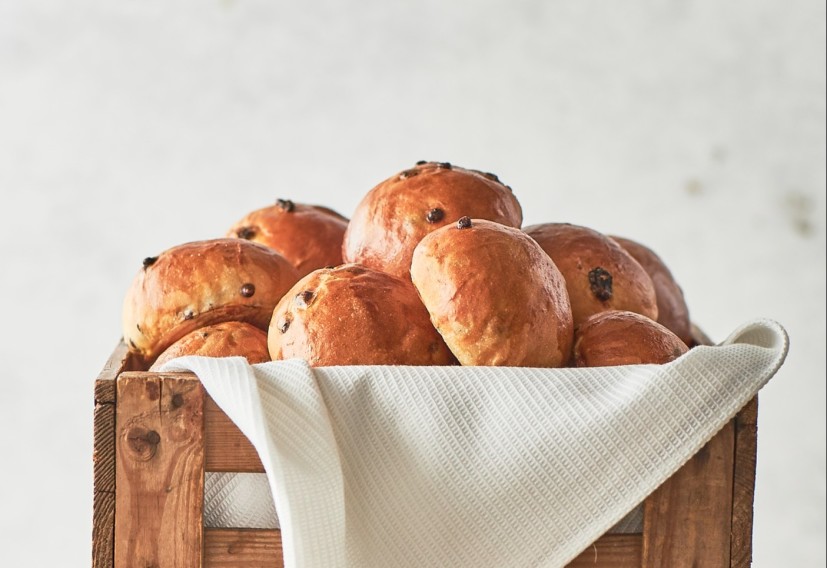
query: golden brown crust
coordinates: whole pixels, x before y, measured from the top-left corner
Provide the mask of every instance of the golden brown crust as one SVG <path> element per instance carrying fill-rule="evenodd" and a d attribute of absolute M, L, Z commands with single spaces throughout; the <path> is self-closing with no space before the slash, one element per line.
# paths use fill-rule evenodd
<path fill-rule="evenodd" d="M 343 258 L 345 262 L 358 263 L 408 279 L 413 249 L 425 235 L 443 226 L 454 223 L 462 216 L 489 219 L 508 226 L 521 227 L 522 211 L 511 190 L 491 174 L 465 169 L 447 163 L 425 162 L 397 174 L 380 183 L 366 194 L 355 210 L 344 237 Z"/>
<path fill-rule="evenodd" d="M 577 367 L 593 367 L 641 364 L 665 364 L 677 358 L 688 351 L 686 344 L 667 328 L 644 316 L 633 312 L 610 310 L 593 315 L 575 329 L 574 362 Z"/>
<path fill-rule="evenodd" d="M 280 199 L 273 205 L 250 212 L 231 227 L 226 236 L 241 238 L 262 244 L 275 250 L 284 256 L 298 271 L 300 276 L 304 276 L 313 270 L 328 266 L 335 266 L 342 263 L 342 243 L 348 220 L 333 210 L 322 206 L 302 204 Z"/>
<path fill-rule="evenodd" d="M 466 365 L 558 367 L 567 363 L 570 357 L 573 331 L 572 316 L 564 279 L 554 264 L 537 243 L 519 230 L 486 220 L 462 220 L 438 230 L 424 237 L 414 250 L 411 271 L 412 280 L 431 315 L 431 319 L 460 363 Z"/>
<path fill-rule="evenodd" d="M 223 357 L 240 356 L 245 357 L 250 364 L 266 362 L 270 360 L 267 343 L 267 333 L 262 330 L 247 323 L 239 322 L 224 322 L 195 330 L 178 340 L 161 353 L 148 371 L 157 371 L 167 362 L 178 357 L 190 355 L 210 357 Z"/>
<path fill-rule="evenodd" d="M 554 261 L 566 280 L 575 326 L 580 324 L 593 314 L 608 310 L 623 310 L 632 311 L 656 320 L 658 314 L 654 286 L 650 277 L 637 261 L 619 245 L 607 236 L 589 228 L 565 223 L 546 223 L 527 227 L 523 230 L 537 242 Z"/>
<path fill-rule="evenodd" d="M 297 272 L 284 257 L 267 247 L 239 239 L 214 239 L 188 243 L 171 248 L 156 257 L 148 258 L 134 279 L 125 297 L 122 316 L 124 339 L 131 350 L 149 362 L 175 341 L 194 330 L 212 324 L 228 321 L 246 322 L 266 330 L 274 307 L 283 294 L 298 280 Z"/>
<path fill-rule="evenodd" d="M 268 334 L 269 349 L 272 360 L 298 358 L 305 359 L 312 366 L 357 365 L 455 365 L 455 360 L 429 319 L 428 314 L 411 283 L 388 274 L 355 264 L 346 264 L 336 268 L 316 270 L 302 279 L 287 293 L 274 310 Z"/>
<path fill-rule="evenodd" d="M 675 280 L 670 270 L 659 256 L 652 250 L 642 244 L 630 239 L 613 236 L 611 238 L 619 244 L 641 265 L 651 278 L 655 289 L 658 312 L 657 321 L 669 329 L 679 337 L 689 346 L 693 343 L 689 313 L 682 290 Z"/>

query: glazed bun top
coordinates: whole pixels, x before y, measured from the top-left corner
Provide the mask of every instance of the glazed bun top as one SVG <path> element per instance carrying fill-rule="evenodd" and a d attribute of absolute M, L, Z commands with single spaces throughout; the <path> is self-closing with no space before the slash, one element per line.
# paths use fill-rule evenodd
<path fill-rule="evenodd" d="M 342 264 L 342 246 L 344 234 L 348 223 L 348 219 L 326 207 L 296 203 L 292 201 L 279 199 L 275 204 L 250 212 L 231 227 L 226 236 L 241 238 L 262 244 L 275 250 L 287 259 L 298 271 L 303 276 L 318 268 Z"/>
<path fill-rule="evenodd" d="M 618 244 L 607 236 L 589 228 L 566 223 L 546 223 L 526 227 L 523 231 L 537 241 L 558 267 L 566 280 L 575 327 L 593 314 L 608 310 L 625 310 L 639 313 L 653 319 L 657 318 L 658 313 L 654 286 L 650 277 L 637 261 Z"/>
<path fill-rule="evenodd" d="M 657 321 L 672 331 L 688 345 L 693 343 L 689 312 L 682 290 L 675 280 L 670 270 L 659 256 L 649 248 L 638 242 L 625 238 L 614 236 L 610 237 L 619 244 L 641 265 L 651 278 L 655 289 L 658 312 Z"/>
<path fill-rule="evenodd" d="M 575 365 L 579 367 L 597 367 L 642 364 L 664 364 L 672 361 L 688 351 L 687 345 L 667 328 L 644 316 L 631 312 L 610 310 L 593 315 L 577 327 L 575 334 L 574 355 Z"/>
<path fill-rule="evenodd" d="M 304 277 L 280 301 L 273 312 L 268 334 L 269 351 L 273 360 L 302 358 L 313 367 L 343 365 L 454 365 L 455 360 L 432 324 L 411 282 L 357 264 L 346 264 L 335 268 L 319 269 Z"/>
<path fill-rule="evenodd" d="M 157 371 L 167 362 L 178 357 L 192 355 L 210 357 L 223 357 L 240 356 L 245 357 L 250 365 L 270 361 L 267 345 L 267 336 L 266 332 L 247 323 L 239 322 L 224 322 L 195 330 L 184 336 L 161 353 L 149 369 L 150 372 Z"/>
<path fill-rule="evenodd" d="M 214 239 L 183 244 L 169 249 L 158 256 L 145 259 L 143 267 L 134 278 L 124 300 L 122 317 L 124 340 L 132 351 L 149 363 L 171 344 L 195 329 L 226 321 L 243 321 L 266 330 L 275 305 L 283 295 L 299 278 L 296 269 L 280 254 L 262 245 L 239 239 Z"/>
<path fill-rule="evenodd" d="M 359 263 L 409 280 L 410 264 L 414 248 L 425 235 L 443 226 L 455 223 L 461 217 L 488 219 L 512 227 L 520 227 L 522 220 L 522 209 L 509 187 L 503 185 L 495 175 L 439 162 L 420 162 L 412 168 L 401 172 L 385 180 L 368 192 L 356 208 L 344 237 L 343 256 L 344 262 Z"/>
<path fill-rule="evenodd" d="M 490 221 L 463 217 L 457 223 L 440 228 L 423 238 L 414 250 L 411 269 L 412 280 L 429 312 L 432 321 L 462 365 L 557 367 L 567 364 L 571 353 L 573 327 L 571 310 L 563 276 L 543 249 L 522 231 Z"/>

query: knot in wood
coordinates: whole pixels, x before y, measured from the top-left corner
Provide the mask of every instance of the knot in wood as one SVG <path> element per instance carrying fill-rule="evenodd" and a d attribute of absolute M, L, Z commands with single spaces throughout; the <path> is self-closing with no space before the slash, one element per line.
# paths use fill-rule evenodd
<path fill-rule="evenodd" d="M 137 426 L 129 429 L 126 433 L 126 438 L 127 446 L 133 458 L 139 461 L 149 461 L 155 456 L 161 437 L 156 431 Z"/>
<path fill-rule="evenodd" d="M 154 381 L 147 381 L 145 385 L 146 393 L 147 398 L 151 401 L 155 401 L 159 399 L 161 395 L 160 388 L 160 384 Z"/>

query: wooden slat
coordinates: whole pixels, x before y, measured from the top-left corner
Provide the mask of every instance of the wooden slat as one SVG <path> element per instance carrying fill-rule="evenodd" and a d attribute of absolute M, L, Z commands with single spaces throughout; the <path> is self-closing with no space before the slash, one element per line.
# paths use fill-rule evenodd
<path fill-rule="evenodd" d="M 115 472 L 115 407 L 116 397 L 115 380 L 120 373 L 130 366 L 130 355 L 125 344 L 121 341 L 116 346 L 100 372 L 94 384 L 93 447 L 93 519 L 92 542 L 92 568 L 111 568 L 114 564 L 115 494 L 116 485 Z"/>
<path fill-rule="evenodd" d="M 100 492 L 115 493 L 115 405 L 111 403 L 96 404 L 94 415 L 94 433 L 93 466 L 94 489 L 96 493 Z"/>
<path fill-rule="evenodd" d="M 731 421 L 703 448 L 645 501 L 642 555 L 642 567 L 647 568 L 680 567 L 699 567 L 722 568 L 730 566 L 730 539 L 733 483 L 734 437 L 734 421 Z"/>
<path fill-rule="evenodd" d="M 642 534 L 608 534 L 600 538 L 570 563 L 567 568 L 639 568 L 641 564 L 642 544 Z"/>
<path fill-rule="evenodd" d="M 115 564 L 118 568 L 151 566 L 185 568 L 201 566 L 204 461 L 203 414 L 204 393 L 200 382 L 193 375 L 167 376 L 151 373 L 128 372 L 120 375 L 117 382 L 116 451 Z"/>
<path fill-rule="evenodd" d="M 757 396 L 744 407 L 735 419 L 735 452 L 731 544 L 731 568 L 750 568 L 752 559 L 752 538 L 754 491 L 755 483 L 757 442 L 757 423 L 758 401 Z"/>
<path fill-rule="evenodd" d="M 204 568 L 274 568 L 283 566 L 281 535 L 280 530 L 246 529 L 205 529 Z"/>
<path fill-rule="evenodd" d="M 216 404 L 211 398 L 207 397 L 205 405 L 205 431 L 208 442 L 206 450 L 206 471 L 215 472 L 251 472 L 256 473 L 265 472 L 255 449 L 246 437 Z"/>
<path fill-rule="evenodd" d="M 231 567 L 258 568 L 274 568 L 283 566 L 280 530 L 243 529 L 205 529 L 204 568 L 227 568 Z M 569 564 L 567 568 L 636 568 L 640 566 L 642 536 L 638 534 L 619 534 L 603 536 Z"/>
<path fill-rule="evenodd" d="M 115 504 L 116 496 L 114 492 L 110 493 L 95 491 L 93 497 L 93 522 L 92 545 L 92 568 L 112 568 L 114 564 Z"/>
<path fill-rule="evenodd" d="M 110 393 L 105 388 L 107 395 L 112 394 L 113 402 L 99 402 L 95 405 L 94 416 L 93 479 L 94 479 L 93 502 L 92 563 L 93 568 L 112 568 L 114 564 L 116 478 L 115 459 L 115 415 L 114 392 Z M 114 386 L 115 381 L 105 380 L 97 383 L 108 383 Z M 96 386 L 96 395 L 100 393 Z"/>

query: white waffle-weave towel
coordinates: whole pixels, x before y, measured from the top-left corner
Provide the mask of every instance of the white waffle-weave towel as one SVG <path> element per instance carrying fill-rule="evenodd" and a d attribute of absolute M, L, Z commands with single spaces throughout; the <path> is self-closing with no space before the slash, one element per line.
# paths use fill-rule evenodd
<path fill-rule="evenodd" d="M 741 327 L 719 346 L 696 348 L 670 364 L 586 369 L 550 369 L 462 367 L 335 367 L 311 369 L 301 360 L 248 365 L 243 358 L 183 357 L 167 364 L 164 369 L 195 371 L 214 400 L 252 441 L 264 464 L 281 524 L 285 568 L 398 567 L 563 566 L 627 514 L 703 446 L 774 375 L 786 356 L 789 341 L 783 327 L 769 320 L 758 320 Z"/>

